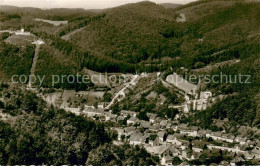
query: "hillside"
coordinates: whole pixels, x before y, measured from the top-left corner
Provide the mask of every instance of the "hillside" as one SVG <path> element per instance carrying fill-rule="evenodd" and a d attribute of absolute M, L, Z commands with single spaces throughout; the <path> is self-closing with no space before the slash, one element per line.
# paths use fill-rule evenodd
<path fill-rule="evenodd" d="M 181 4 L 167 3 L 161 3 L 160 5 L 166 8 L 171 8 L 172 9 L 182 6 Z"/>
<path fill-rule="evenodd" d="M 54 74 L 64 74 L 66 75 L 80 73 L 86 68 L 96 71 L 103 72 L 121 72 L 125 73 L 162 71 L 167 74 L 171 72 L 169 68 L 181 74 L 186 74 L 179 68 L 183 67 L 187 69 L 188 75 L 193 74 L 199 75 L 206 74 L 212 75 L 221 73 L 233 76 L 242 73 L 246 75 L 251 75 L 251 84 L 211 83 L 207 84 L 205 88 L 210 90 L 215 94 L 229 94 L 238 93 L 247 96 L 247 95 L 254 96 L 259 89 L 258 63 L 259 55 L 259 44 L 260 4 L 255 1 L 211 0 L 202 0 L 181 6 L 175 9 L 167 9 L 154 3 L 148 2 L 142 2 L 134 4 L 129 4 L 114 8 L 104 10 L 97 12 L 92 11 L 61 9 L 49 10 L 32 9 L 31 13 L 29 9 L 19 8 L 18 13 L 13 9 L 3 10 L 7 19 L 2 22 L 1 28 L 17 29 L 24 25 L 26 30 L 30 31 L 45 41 L 46 45 L 41 48 L 40 52 L 39 63 L 36 67 L 36 74 L 43 75 L 47 75 L 47 82 L 42 85 L 48 87 L 51 85 L 50 80 L 50 76 Z M 0 65 L 3 77 L 6 75 L 8 67 L 18 62 L 14 62 L 6 56 L 14 46 L 2 48 L 1 56 L 8 59 Z M 58 20 L 67 20 L 68 24 L 59 26 L 55 26 L 45 23 L 28 20 L 39 18 Z M 233 60 L 238 62 L 231 65 L 224 65 L 214 68 L 214 70 L 196 70 L 201 68 L 213 66 L 218 63 L 224 64 Z M 29 56 L 23 58 L 26 63 L 21 73 L 28 73 L 29 60 Z M 185 15 L 185 20 L 178 22 L 178 17 Z M 70 34 L 66 41 L 60 37 Z M 62 86 L 58 85 L 57 87 L 68 88 L 68 86 Z M 18 70 L 12 66 L 13 71 Z M 70 88 L 78 88 L 78 86 L 73 86 Z M 18 56 L 17 60 L 24 56 Z M 5 50 L 5 48 L 10 48 L 10 50 Z M 254 107 L 254 103 L 250 106 Z"/>
<path fill-rule="evenodd" d="M 105 12 L 106 16 L 102 19 L 91 23 L 82 31 L 74 35 L 71 40 L 86 50 L 90 50 L 92 54 L 101 56 L 104 55 L 112 58 L 131 63 L 138 63 L 142 60 L 146 60 L 149 56 L 153 56 L 158 49 L 159 44 L 167 43 L 164 38 L 160 33 L 167 26 L 171 24 L 174 20 L 174 14 L 160 6 L 149 2 L 142 2 L 144 3 L 132 4 L 123 6 L 116 8 L 110 9 Z"/>
<path fill-rule="evenodd" d="M 117 163 L 128 163 L 129 156 L 134 153 L 132 162 L 137 165 L 153 165 L 157 164 L 150 154 L 149 154 L 142 148 L 134 148 L 128 145 L 120 146 L 115 146 L 110 142 L 118 136 L 112 130 L 105 130 L 105 124 L 100 122 L 95 122 L 83 116 L 77 116 L 64 110 L 61 110 L 48 105 L 34 93 L 14 86 L 10 87 L 6 84 L 0 84 L 0 139 L 0 163 L 5 165 L 26 164 L 32 164 L 36 165 L 43 164 L 63 165 L 61 164 L 82 165 L 88 163 L 92 165 L 97 165 L 104 164 L 104 160 L 116 160 Z M 104 153 L 103 148 L 109 152 L 121 158 L 106 158 L 107 153 Z M 111 147 L 111 149 L 106 149 L 106 147 Z"/>
<path fill-rule="evenodd" d="M 32 164 L 39 165 L 125 165 L 164 165 L 162 161 L 169 159 L 169 165 L 204 165 L 226 165 L 234 162 L 238 165 L 251 165 L 259 163 L 260 157 L 260 42 L 260 2 L 256 0 L 199 0 L 185 5 L 167 4 L 157 4 L 147 1 L 101 10 L 67 9 L 52 9 L 22 8 L 11 6 L 0 6 L 0 157 L 0 165 Z M 14 75 L 26 77 L 33 73 L 44 81 L 39 80 L 31 87 L 27 80 L 20 84 L 10 83 Z M 80 75 L 96 77 L 84 79 L 89 83 L 81 82 L 84 78 Z M 55 79 L 56 75 L 60 80 L 53 84 Z M 81 76 L 75 79 L 76 74 Z"/>

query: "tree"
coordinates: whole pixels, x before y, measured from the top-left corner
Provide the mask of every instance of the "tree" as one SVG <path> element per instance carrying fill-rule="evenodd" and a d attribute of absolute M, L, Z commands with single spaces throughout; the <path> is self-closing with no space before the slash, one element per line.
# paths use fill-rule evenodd
<path fill-rule="evenodd" d="M 173 160 L 172 164 L 175 165 L 179 165 L 183 162 L 182 161 L 179 157 L 174 157 Z"/>
<path fill-rule="evenodd" d="M 138 119 L 141 120 L 149 121 L 149 119 L 145 111 L 141 111 L 137 116 Z"/>
<path fill-rule="evenodd" d="M 117 103 L 119 102 L 115 103 L 111 109 L 112 109 L 112 113 L 114 114 L 118 114 L 120 112 L 119 103 Z"/>
<path fill-rule="evenodd" d="M 109 93 L 106 91 L 103 96 L 104 101 L 106 102 L 110 102 L 112 99 L 111 100 L 112 96 L 111 93 Z"/>

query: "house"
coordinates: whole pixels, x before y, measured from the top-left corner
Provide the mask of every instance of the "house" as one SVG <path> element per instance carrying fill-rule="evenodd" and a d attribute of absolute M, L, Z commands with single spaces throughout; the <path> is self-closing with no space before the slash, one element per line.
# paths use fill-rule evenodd
<path fill-rule="evenodd" d="M 205 137 L 206 135 L 206 131 L 204 130 L 199 130 L 197 134 L 199 138 L 200 137 Z"/>
<path fill-rule="evenodd" d="M 233 140 L 239 143 L 241 145 L 245 145 L 247 142 L 247 138 L 245 138 L 241 136 L 238 136 Z"/>
<path fill-rule="evenodd" d="M 180 133 L 184 135 L 187 135 L 191 137 L 197 137 L 198 136 L 198 132 L 199 128 L 195 126 L 190 127 L 187 131 L 187 129 L 185 130 L 180 130 Z"/>
<path fill-rule="evenodd" d="M 150 131 L 157 132 L 160 130 L 160 126 L 161 125 L 157 124 L 152 126 L 149 128 Z"/>
<path fill-rule="evenodd" d="M 182 110 L 183 112 L 183 105 L 175 105 L 171 104 L 167 107 L 170 108 L 179 109 L 177 110 L 181 112 Z"/>
<path fill-rule="evenodd" d="M 154 123 L 157 116 L 157 114 L 149 113 L 147 113 L 148 118 L 149 116 L 149 121 L 150 123 Z"/>
<path fill-rule="evenodd" d="M 99 109 L 94 109 L 90 107 L 86 108 L 83 110 L 83 113 L 87 115 L 89 117 L 100 116 L 104 114 L 104 111 Z"/>
<path fill-rule="evenodd" d="M 258 142 L 255 146 L 255 147 L 252 151 L 252 153 L 255 157 L 256 159 L 260 159 L 260 142 Z"/>
<path fill-rule="evenodd" d="M 107 114 L 107 112 L 103 115 L 105 115 L 105 121 L 114 121 L 115 123 L 117 116 L 117 115 L 109 113 L 109 111 Z"/>
<path fill-rule="evenodd" d="M 23 28 L 20 29 L 22 30 L 16 31 L 15 30 L 15 35 L 22 35 L 27 36 L 31 35 L 30 32 L 25 32 Z"/>
<path fill-rule="evenodd" d="M 169 143 L 173 144 L 174 145 L 178 145 L 178 146 L 182 145 L 182 142 L 177 139 L 176 135 L 168 135 L 166 139 L 166 142 Z"/>
<path fill-rule="evenodd" d="M 127 125 L 133 124 L 131 125 L 133 125 L 139 122 L 139 120 L 135 117 L 131 117 L 131 118 L 127 120 Z"/>
<path fill-rule="evenodd" d="M 171 147 L 170 145 L 169 151 L 169 155 L 173 157 L 175 157 L 179 156 L 180 153 L 179 149 L 178 151 L 179 146 L 173 145 Z"/>
<path fill-rule="evenodd" d="M 161 160 L 161 165 L 167 165 L 165 166 L 172 165 L 173 159 L 173 158 L 167 155 L 168 156 L 163 156 Z"/>
<path fill-rule="evenodd" d="M 130 142 L 128 143 L 131 145 L 141 145 L 143 140 L 143 137 L 142 133 L 133 133 L 129 139 Z"/>
<path fill-rule="evenodd" d="M 45 42 L 41 40 L 37 40 L 33 42 L 32 43 L 32 44 L 39 45 L 45 44 Z"/>
<path fill-rule="evenodd" d="M 145 129 L 151 128 L 150 127 L 150 123 L 145 121 L 141 121 L 140 124 L 140 126 L 144 128 Z"/>
<path fill-rule="evenodd" d="M 121 141 L 122 137 L 124 134 L 124 129 L 120 128 L 114 128 L 115 132 L 116 130 L 118 135 L 118 140 Z"/>
<path fill-rule="evenodd" d="M 224 141 L 231 143 L 233 143 L 235 138 L 235 136 L 231 134 L 222 134 L 222 139 L 223 137 Z"/>
<path fill-rule="evenodd" d="M 236 166 L 236 163 L 240 163 L 246 161 L 241 157 L 236 156 L 232 161 L 231 159 L 230 165 L 232 166 Z"/>
<path fill-rule="evenodd" d="M 109 103 L 110 102 L 99 102 L 98 105 L 99 110 L 100 109 L 104 109 Z"/>
<path fill-rule="evenodd" d="M 159 137 L 159 142 L 161 143 L 165 141 L 166 132 L 164 131 L 160 131 L 157 133 L 158 139 Z"/>
<path fill-rule="evenodd" d="M 143 134 L 142 143 L 143 145 L 148 144 L 149 144 L 149 139 L 151 134 L 149 133 L 145 133 Z"/>
<path fill-rule="evenodd" d="M 231 143 L 235 142 L 234 141 L 234 136 L 232 135 L 227 134 L 223 134 L 220 132 L 214 132 L 210 134 L 208 133 L 206 133 L 206 138 L 211 138 L 216 141 L 218 140 L 225 141 Z"/>
<path fill-rule="evenodd" d="M 137 117 L 135 116 L 139 113 L 131 111 L 121 110 L 120 114 L 124 116 L 125 117 L 127 117 L 129 115 L 132 117 Z"/>
<path fill-rule="evenodd" d="M 119 122 L 117 121 L 122 121 L 126 118 L 124 116 L 120 115 L 118 117 L 117 115 L 116 121 Z"/>
<path fill-rule="evenodd" d="M 167 120 L 162 120 L 160 123 L 161 128 L 164 128 L 165 129 L 168 123 Z"/>
<path fill-rule="evenodd" d="M 136 128 L 132 126 L 130 127 L 125 127 L 124 130 L 126 136 L 130 136 L 131 135 L 135 132 Z"/>
<path fill-rule="evenodd" d="M 145 146 L 146 151 L 152 155 L 157 156 L 159 156 L 159 158 L 163 158 L 161 157 L 165 156 L 169 155 L 170 150 L 169 152 L 170 145 L 161 145 L 159 146 Z"/>
<path fill-rule="evenodd" d="M 164 120 L 160 117 L 156 117 L 154 123 L 156 123 L 160 124 L 162 120 L 163 121 Z"/>
<path fill-rule="evenodd" d="M 192 147 L 192 150 L 195 152 L 200 153 L 204 150 L 203 149 L 195 147 Z"/>
<path fill-rule="evenodd" d="M 200 92 L 200 98 L 202 99 L 206 99 L 206 100 L 212 97 L 212 93 L 209 91 L 202 91 L 204 92 Z"/>
<path fill-rule="evenodd" d="M 183 106 L 183 112 L 185 113 L 189 113 L 190 109 L 190 105 L 187 103 L 186 102 Z"/>
<path fill-rule="evenodd" d="M 189 129 L 187 124 L 181 123 L 183 124 L 181 124 L 178 126 L 177 126 L 179 130 L 188 130 Z"/>
<path fill-rule="evenodd" d="M 150 135 L 149 138 L 149 142 L 148 142 L 150 146 L 158 146 L 159 144 L 159 139 L 157 135 Z"/>
<path fill-rule="evenodd" d="M 166 126 L 166 129 L 170 129 L 172 125 L 169 121 Z"/>
<path fill-rule="evenodd" d="M 172 75 L 168 75 L 166 79 L 166 83 L 167 82 L 173 85 L 179 89 L 180 89 L 186 93 L 187 94 L 195 95 L 194 94 L 196 93 L 198 86 L 189 82 L 182 77 L 177 74 L 178 73 L 173 73 Z"/>

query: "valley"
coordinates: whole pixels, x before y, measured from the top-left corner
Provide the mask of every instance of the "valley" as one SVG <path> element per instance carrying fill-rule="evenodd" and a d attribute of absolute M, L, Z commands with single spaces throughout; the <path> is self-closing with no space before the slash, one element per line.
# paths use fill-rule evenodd
<path fill-rule="evenodd" d="M 0 28 L 0 122 L 3 127 L 0 128 L 0 164 L 16 164 L 22 162 L 26 164 L 58 164 L 123 165 L 210 165 L 214 164 L 227 165 L 257 165 L 260 161 L 260 146 L 259 88 L 260 82 L 258 63 L 260 52 L 259 42 L 260 4 L 254 1 L 212 0 L 201 0 L 185 5 L 156 4 L 148 1 L 130 4 L 98 11 L 75 9 L 34 9 L 3 6 Z M 29 79 L 23 81 L 18 79 L 24 77 Z M 20 155 L 27 150 L 28 154 Z"/>

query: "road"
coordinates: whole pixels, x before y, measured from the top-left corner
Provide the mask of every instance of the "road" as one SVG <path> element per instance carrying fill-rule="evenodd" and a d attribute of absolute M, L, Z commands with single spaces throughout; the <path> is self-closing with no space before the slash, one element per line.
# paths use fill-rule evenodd
<path fill-rule="evenodd" d="M 29 88 L 33 87 L 32 86 L 32 76 L 35 76 L 35 69 L 37 62 L 39 53 L 40 45 L 41 44 L 36 44 L 35 52 L 32 65 L 30 72 L 29 80 L 28 85 Z"/>
<path fill-rule="evenodd" d="M 82 31 L 85 27 L 81 27 L 83 28 L 77 29 L 61 37 L 63 40 L 68 40 L 71 38 L 69 37 L 77 33 L 78 32 Z"/>
<path fill-rule="evenodd" d="M 134 83 L 135 82 L 138 77 L 139 79 L 139 75 L 135 75 L 133 76 L 134 78 L 130 81 L 132 82 L 130 82 L 123 88 L 118 92 L 112 100 L 106 107 L 105 109 L 109 109 L 111 105 L 113 105 L 118 97 L 122 94 L 123 94 L 124 90 Z"/>

